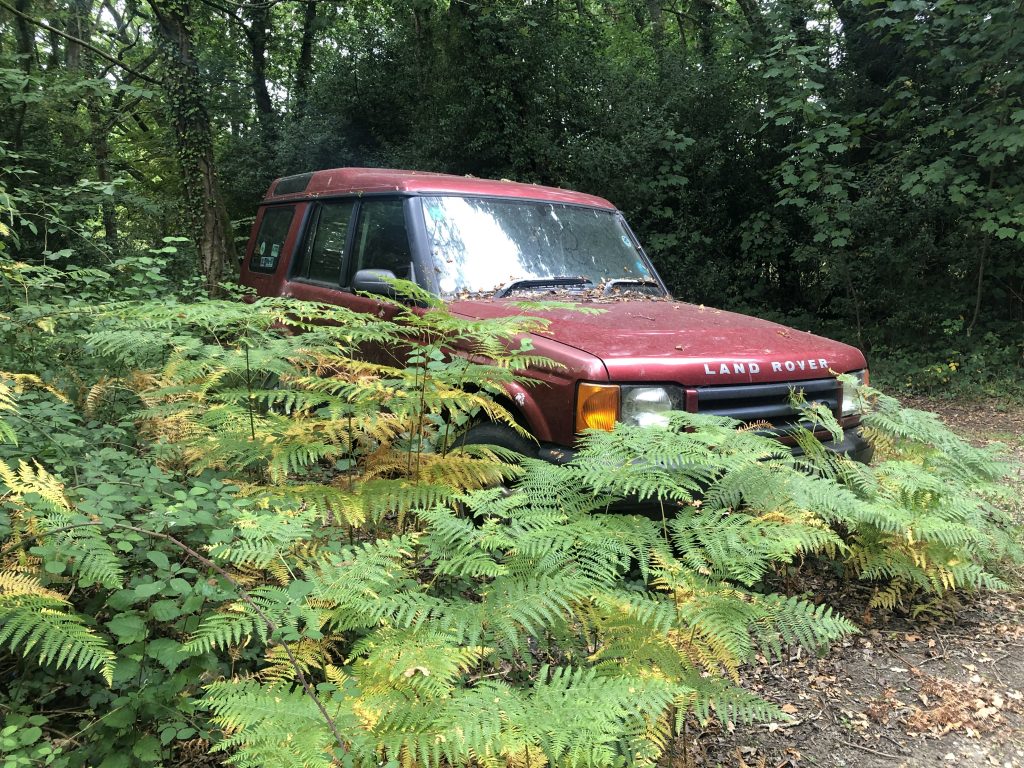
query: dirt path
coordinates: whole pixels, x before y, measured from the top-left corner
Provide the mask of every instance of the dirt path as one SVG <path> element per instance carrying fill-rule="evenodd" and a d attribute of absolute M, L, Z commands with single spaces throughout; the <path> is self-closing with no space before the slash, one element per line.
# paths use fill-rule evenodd
<path fill-rule="evenodd" d="M 959 606 L 912 617 L 867 612 L 868 591 L 820 574 L 798 588 L 812 590 L 859 623 L 862 632 L 832 649 L 823 659 L 796 655 L 787 660 L 745 669 L 743 683 L 790 714 L 794 722 L 706 729 L 679 745 L 670 762 L 676 768 L 689 765 L 746 768 L 810 768 L 814 766 L 872 768 L 928 768 L 944 766 L 1024 768 L 1024 590 L 964 598 Z M 934 411 L 962 435 L 977 443 L 1004 442 L 1020 462 L 1024 462 L 1024 408 L 991 403 L 968 404 L 919 399 L 905 405 Z M 1018 476 L 1016 486 L 1024 489 L 1024 476 Z"/>

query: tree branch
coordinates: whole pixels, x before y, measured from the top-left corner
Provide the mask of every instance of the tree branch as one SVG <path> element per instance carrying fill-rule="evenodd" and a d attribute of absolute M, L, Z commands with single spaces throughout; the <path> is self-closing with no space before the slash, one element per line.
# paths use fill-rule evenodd
<path fill-rule="evenodd" d="M 114 57 L 81 39 L 60 30 L 42 21 L 33 18 L 21 12 L 4 0 L 0 0 L 0 7 L 4 8 L 25 21 L 66 39 L 79 45 L 138 78 L 154 84 L 160 84 L 160 81 L 133 69 L 120 60 Z"/>

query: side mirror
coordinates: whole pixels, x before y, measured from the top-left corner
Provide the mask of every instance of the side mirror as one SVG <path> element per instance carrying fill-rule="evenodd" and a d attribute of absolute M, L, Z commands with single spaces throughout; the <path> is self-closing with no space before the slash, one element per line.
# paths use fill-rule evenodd
<path fill-rule="evenodd" d="M 388 282 L 383 278 L 396 279 L 395 275 L 391 270 L 381 269 L 361 269 L 356 272 L 352 280 L 352 290 L 358 292 L 366 292 L 391 297 L 396 295 L 393 285 Z"/>

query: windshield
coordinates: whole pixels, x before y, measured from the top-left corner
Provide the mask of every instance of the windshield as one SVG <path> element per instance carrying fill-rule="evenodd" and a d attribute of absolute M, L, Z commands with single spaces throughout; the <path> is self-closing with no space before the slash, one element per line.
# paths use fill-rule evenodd
<path fill-rule="evenodd" d="M 630 284 L 661 294 L 661 290 L 617 213 L 606 210 L 546 202 L 453 196 L 424 196 L 422 204 L 431 254 L 440 292 L 444 295 L 485 292 L 490 293 L 523 280 L 538 281 L 544 278 L 583 278 L 597 287 L 621 280 L 623 288 Z"/>

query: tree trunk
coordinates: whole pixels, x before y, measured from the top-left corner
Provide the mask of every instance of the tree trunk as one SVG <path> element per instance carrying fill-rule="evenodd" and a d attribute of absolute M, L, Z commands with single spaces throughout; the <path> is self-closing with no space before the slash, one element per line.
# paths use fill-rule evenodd
<path fill-rule="evenodd" d="M 110 146 L 104 118 L 94 106 L 87 106 L 90 124 L 91 139 L 96 165 L 97 178 L 100 182 L 109 183 L 112 179 L 110 168 Z M 117 222 L 116 209 L 112 199 L 105 199 L 101 204 L 101 214 L 104 231 L 104 239 L 107 245 L 113 252 L 116 248 L 119 235 Z"/>
<path fill-rule="evenodd" d="M 48 31 L 48 37 L 49 51 L 47 58 L 46 68 L 48 72 L 53 72 L 59 69 L 62 63 L 62 38 L 54 31 Z M 54 26 L 58 25 L 55 19 Z"/>
<path fill-rule="evenodd" d="M 164 82 L 171 119 L 174 129 L 184 185 L 184 199 L 187 224 L 198 251 L 200 265 L 210 295 L 216 294 L 231 250 L 230 224 L 220 192 L 215 169 L 211 124 L 205 103 L 198 64 L 193 54 L 193 36 L 190 24 L 188 3 L 181 0 L 149 0 L 157 21 L 158 40 L 166 68 Z"/>
<path fill-rule="evenodd" d="M 695 0 L 697 35 L 697 47 L 700 57 L 709 64 L 713 58 L 713 32 L 714 6 L 712 0 Z"/>
<path fill-rule="evenodd" d="M 68 68 L 79 70 L 84 78 L 100 76 L 88 51 L 84 49 L 82 43 L 91 44 L 93 4 L 93 0 L 73 0 L 67 31 L 79 41 L 69 41 L 65 49 L 65 61 Z M 90 133 L 89 141 L 94 155 L 97 180 L 108 184 L 112 179 L 110 168 L 110 146 L 109 142 L 107 106 L 101 97 L 84 99 L 84 105 L 89 119 Z M 104 229 L 104 240 L 113 253 L 116 248 L 118 237 L 116 209 L 112 197 L 104 196 L 101 206 L 101 217 Z"/>
<path fill-rule="evenodd" d="M 884 98 L 880 91 L 897 79 L 907 66 L 905 48 L 899 37 L 887 33 L 884 28 L 873 28 L 870 23 L 878 16 L 878 8 L 864 5 L 856 0 L 832 0 L 831 4 L 839 17 L 846 42 L 846 52 L 855 68 L 880 90 L 878 98 Z M 911 9 L 908 14 L 916 13 Z"/>
<path fill-rule="evenodd" d="M 27 73 L 31 73 L 35 51 L 35 40 L 32 28 L 28 21 L 22 15 L 16 15 L 14 19 L 16 42 L 16 50 L 21 60 L 23 70 Z M 31 8 L 30 0 L 15 0 L 15 7 L 18 14 L 29 15 Z"/>
<path fill-rule="evenodd" d="M 73 0 L 70 4 L 70 11 L 66 31 L 77 40 L 68 40 L 65 49 L 65 65 L 70 70 L 81 69 L 82 45 L 79 41 L 89 42 L 91 37 L 91 25 L 89 20 L 92 10 L 92 0 Z"/>
<path fill-rule="evenodd" d="M 755 48 L 761 49 L 768 38 L 768 30 L 760 8 L 757 3 L 757 0 L 737 0 L 737 3 L 746 21 L 751 33 L 751 40 Z"/>
<path fill-rule="evenodd" d="M 686 13 L 674 7 L 667 10 L 675 17 L 677 29 L 679 46 L 681 53 L 685 59 L 688 52 L 687 26 L 686 23 Z"/>
<path fill-rule="evenodd" d="M 294 100 L 296 117 L 301 117 L 305 112 L 308 104 L 309 86 L 313 63 L 313 49 L 315 41 L 315 28 L 317 9 L 317 3 L 313 0 L 308 0 L 305 4 L 301 35 L 301 40 L 294 85 Z"/>
<path fill-rule="evenodd" d="M 647 0 L 647 9 L 652 31 L 652 42 L 656 55 L 660 56 L 663 51 L 664 45 L 664 21 L 661 0 Z"/>
<path fill-rule="evenodd" d="M 267 30 L 269 18 L 269 7 L 262 5 L 252 5 L 245 13 L 249 22 L 244 28 L 250 49 L 250 76 L 257 119 L 263 133 L 263 140 L 269 144 L 273 136 L 275 117 L 272 100 L 268 88 L 266 75 L 267 65 L 266 53 L 267 49 Z"/>
<path fill-rule="evenodd" d="M 35 54 L 35 40 L 32 28 L 23 16 L 15 16 L 16 51 L 20 58 L 22 68 L 26 75 L 30 75 L 33 69 Z M 24 137 L 24 127 L 27 111 L 27 100 L 23 100 L 15 113 L 14 127 L 12 138 L 12 146 L 16 152 L 22 149 Z M 30 0 L 16 0 L 15 6 L 18 13 L 27 15 L 30 10 Z M 28 91 L 29 84 L 26 79 L 23 91 Z"/>

